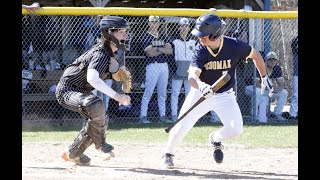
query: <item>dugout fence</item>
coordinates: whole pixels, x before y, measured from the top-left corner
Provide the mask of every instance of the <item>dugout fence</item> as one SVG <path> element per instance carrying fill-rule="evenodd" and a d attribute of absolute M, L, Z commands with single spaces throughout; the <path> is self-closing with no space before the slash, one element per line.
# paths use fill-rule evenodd
<path fill-rule="evenodd" d="M 100 33 L 98 23 L 102 15 L 117 15 L 126 18 L 130 23 L 131 27 L 130 32 L 131 36 L 130 51 L 119 55 L 119 61 L 131 70 L 133 77 L 133 90 L 129 94 L 132 99 L 132 107 L 118 106 L 115 100 L 109 100 L 107 112 L 112 123 L 139 123 L 141 100 L 146 86 L 145 81 L 146 63 L 144 59 L 143 36 L 148 31 L 148 15 L 157 15 L 161 17 L 162 23 L 160 31 L 167 35 L 167 40 L 170 44 L 178 31 L 178 22 L 181 17 L 186 17 L 190 20 L 192 29 L 197 17 L 205 13 L 211 12 L 221 16 L 226 23 L 225 35 L 237 38 L 249 44 L 261 52 L 263 56 L 270 51 L 275 51 L 279 58 L 279 62 L 285 81 L 285 88 L 289 91 L 286 105 L 290 105 L 293 87 L 293 73 L 298 64 L 294 64 L 293 59 L 297 49 L 292 49 L 291 45 L 292 41 L 298 34 L 298 13 L 295 11 L 283 12 L 228 10 L 218 10 L 214 11 L 202 9 L 130 8 L 106 8 L 74 7 L 43 7 L 33 15 L 28 14 L 26 10 L 22 10 L 22 82 L 24 88 L 22 92 L 22 124 L 29 124 L 79 124 L 83 122 L 79 114 L 63 108 L 57 103 L 54 93 L 55 87 L 66 65 L 70 64 L 85 51 L 98 41 Z M 253 62 L 242 60 L 237 64 L 237 99 L 245 122 L 257 122 L 255 115 L 255 93 L 251 96 L 245 92 L 245 86 L 253 82 L 256 72 Z M 157 99 L 157 90 L 155 89 L 148 106 L 148 119 L 153 122 L 159 122 L 159 113 Z M 171 115 L 170 97 L 171 93 L 172 67 L 169 63 L 169 77 L 167 86 L 166 109 L 166 115 L 169 119 Z M 184 101 L 185 91 L 183 86 L 179 98 L 178 111 Z M 110 82 L 117 92 L 121 92 L 121 85 L 115 81 Z M 204 122 L 209 122 L 214 118 L 209 113 L 199 121 Z M 277 100 L 272 100 L 271 105 L 275 104 Z"/>

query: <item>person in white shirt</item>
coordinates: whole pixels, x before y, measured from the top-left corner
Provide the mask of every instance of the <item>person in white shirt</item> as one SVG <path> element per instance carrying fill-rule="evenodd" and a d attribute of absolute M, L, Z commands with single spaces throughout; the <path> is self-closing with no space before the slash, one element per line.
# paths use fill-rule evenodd
<path fill-rule="evenodd" d="M 181 91 L 182 85 L 184 85 L 185 94 L 185 98 L 190 90 L 190 86 L 188 80 L 188 73 L 187 71 L 189 67 L 192 56 L 192 52 L 194 49 L 196 44 L 196 40 L 191 38 L 190 29 L 190 23 L 189 19 L 185 18 L 181 18 L 179 22 L 179 33 L 177 34 L 177 38 L 174 39 L 172 43 L 174 54 L 174 68 L 172 74 L 173 74 L 171 88 L 171 118 L 174 123 L 177 119 L 178 105 L 178 101 L 179 95 Z"/>

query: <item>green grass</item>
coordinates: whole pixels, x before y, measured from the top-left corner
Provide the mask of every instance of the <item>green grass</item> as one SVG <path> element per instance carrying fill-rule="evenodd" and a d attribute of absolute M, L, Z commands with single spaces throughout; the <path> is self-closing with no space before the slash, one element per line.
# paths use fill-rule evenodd
<path fill-rule="evenodd" d="M 282 148 L 298 148 L 298 124 L 281 124 L 273 125 L 275 124 L 263 125 L 250 125 L 244 124 L 244 131 L 241 136 L 235 139 L 226 141 L 224 143 L 240 145 L 250 148 L 251 147 L 258 147 L 265 148 L 269 147 Z M 109 142 L 158 143 L 166 143 L 168 135 L 164 130 L 169 124 L 150 124 L 146 125 L 140 124 L 112 124 L 108 126 L 107 137 Z M 81 128 L 80 126 L 23 126 L 22 131 L 22 142 L 59 142 L 63 141 L 72 142 Z M 199 144 L 208 144 L 208 135 L 213 131 L 217 131 L 222 125 L 203 124 L 199 125 L 197 123 L 186 136 L 183 141 L 183 143 Z"/>

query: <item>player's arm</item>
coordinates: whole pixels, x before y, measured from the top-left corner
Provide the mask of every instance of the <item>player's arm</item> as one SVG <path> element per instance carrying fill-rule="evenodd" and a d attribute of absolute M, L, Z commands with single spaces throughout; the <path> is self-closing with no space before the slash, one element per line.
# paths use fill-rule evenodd
<path fill-rule="evenodd" d="M 130 103 L 130 97 L 126 95 L 120 94 L 119 94 L 116 92 L 101 79 L 97 70 L 92 68 L 88 68 L 87 73 L 87 82 L 94 88 L 112 98 L 119 102 L 121 104 L 125 104 L 129 101 Z"/>
<path fill-rule="evenodd" d="M 272 92 L 276 93 L 284 89 L 285 81 L 284 77 L 278 77 L 280 78 L 276 78 L 276 82 L 277 84 L 278 85 L 274 86 L 274 91 Z"/>
<path fill-rule="evenodd" d="M 253 61 L 255 65 L 259 72 L 261 79 L 261 94 L 265 94 L 264 93 L 267 86 L 269 90 L 269 97 L 271 97 L 273 93 L 273 86 L 271 81 L 266 73 L 266 69 L 264 61 L 260 53 L 256 49 L 252 48 L 251 47 L 251 51 L 248 57 L 246 58 L 252 58 Z"/>
<path fill-rule="evenodd" d="M 173 49 L 171 44 L 167 43 L 166 43 L 164 47 L 159 47 L 158 50 L 163 53 L 168 55 L 172 55 L 173 53 Z"/>
<path fill-rule="evenodd" d="M 252 47 L 251 52 L 247 58 L 252 58 L 253 61 L 255 65 L 259 72 L 260 76 L 260 77 L 264 77 L 266 75 L 266 71 L 265 64 L 263 58 L 260 53 L 260 52 L 253 48 Z"/>
<path fill-rule="evenodd" d="M 161 54 L 163 53 L 159 51 L 158 51 L 157 47 L 152 47 L 154 46 L 151 45 L 147 46 L 144 50 L 147 56 L 150 57 L 155 57 L 160 55 Z"/>
<path fill-rule="evenodd" d="M 194 88 L 199 89 L 200 85 L 204 83 L 204 82 L 201 81 L 199 77 L 201 73 L 202 70 L 200 68 L 192 66 L 190 66 L 188 70 L 188 80 L 190 85 Z"/>

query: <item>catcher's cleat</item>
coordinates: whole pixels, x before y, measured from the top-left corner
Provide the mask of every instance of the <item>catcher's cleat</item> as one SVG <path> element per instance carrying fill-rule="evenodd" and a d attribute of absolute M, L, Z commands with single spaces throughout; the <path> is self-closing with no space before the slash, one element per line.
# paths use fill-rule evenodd
<path fill-rule="evenodd" d="M 164 164 L 163 162 L 164 167 L 169 169 L 174 168 L 173 160 L 173 156 L 175 155 L 167 153 L 165 154 L 164 154 L 162 158 L 164 159 Z"/>
<path fill-rule="evenodd" d="M 90 163 L 91 159 L 87 156 L 83 154 L 78 157 L 71 159 L 69 156 L 69 152 L 64 152 L 61 157 L 66 161 L 70 161 L 73 162 L 78 165 L 90 165 Z"/>
<path fill-rule="evenodd" d="M 115 157 L 115 155 L 113 151 L 111 151 L 115 148 L 113 146 L 107 143 L 105 143 L 101 148 L 101 152 L 105 154 L 104 157 L 103 161 L 104 160 L 109 160 L 113 157 Z"/>
<path fill-rule="evenodd" d="M 221 142 L 213 142 L 214 148 L 215 149 L 213 154 L 214 160 L 215 158 L 216 163 L 222 163 L 223 159 L 223 153 L 221 149 L 223 149 L 223 145 L 222 147 Z"/>

